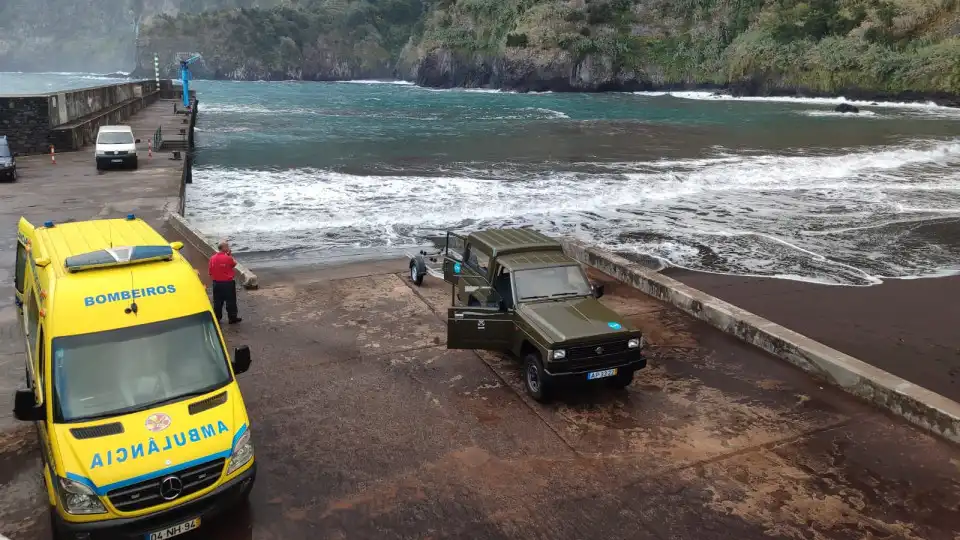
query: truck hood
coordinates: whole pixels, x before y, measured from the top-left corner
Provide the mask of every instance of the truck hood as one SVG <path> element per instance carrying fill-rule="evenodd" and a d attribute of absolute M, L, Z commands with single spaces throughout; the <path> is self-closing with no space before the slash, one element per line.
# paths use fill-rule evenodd
<path fill-rule="evenodd" d="M 523 304 L 517 309 L 521 316 L 539 329 L 545 337 L 555 343 L 564 343 L 574 341 L 591 341 L 598 338 L 602 339 L 617 335 L 625 336 L 633 331 L 632 327 L 618 314 L 594 298 L 590 297 L 561 301 L 552 301 Z"/>
<path fill-rule="evenodd" d="M 55 433 L 65 476 L 88 486 L 101 496 L 112 490 L 120 488 L 217 458 L 229 458 L 235 443 L 247 428 L 246 414 L 236 382 L 206 395 L 136 413 L 85 423 L 55 424 Z M 207 400 L 218 404 L 191 416 L 188 405 Z M 107 430 L 110 424 L 122 424 L 122 433 L 103 435 L 96 433 L 116 433 L 119 429 Z M 222 392 L 226 394 L 225 400 L 219 397 Z"/>

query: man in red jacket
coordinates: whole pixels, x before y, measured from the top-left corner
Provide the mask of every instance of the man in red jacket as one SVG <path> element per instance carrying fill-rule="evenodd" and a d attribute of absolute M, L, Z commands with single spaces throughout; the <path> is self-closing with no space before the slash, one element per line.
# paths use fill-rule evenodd
<path fill-rule="evenodd" d="M 214 311 L 219 322 L 222 318 L 223 306 L 225 302 L 229 323 L 232 324 L 238 323 L 242 320 L 238 315 L 238 310 L 236 301 L 235 268 L 237 262 L 232 256 L 232 252 L 227 241 L 221 241 L 219 245 L 219 251 L 212 256 L 209 261 L 209 274 L 212 281 Z"/>

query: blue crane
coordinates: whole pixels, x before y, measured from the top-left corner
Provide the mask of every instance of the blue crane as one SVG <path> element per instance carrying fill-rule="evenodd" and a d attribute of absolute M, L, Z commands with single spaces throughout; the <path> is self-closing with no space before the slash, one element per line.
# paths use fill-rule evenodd
<path fill-rule="evenodd" d="M 182 98 L 184 107 L 186 108 L 190 107 L 189 86 L 189 81 L 191 77 L 189 66 L 201 58 L 201 55 L 195 54 L 189 58 L 180 61 L 180 66 L 182 85 L 183 96 Z"/>

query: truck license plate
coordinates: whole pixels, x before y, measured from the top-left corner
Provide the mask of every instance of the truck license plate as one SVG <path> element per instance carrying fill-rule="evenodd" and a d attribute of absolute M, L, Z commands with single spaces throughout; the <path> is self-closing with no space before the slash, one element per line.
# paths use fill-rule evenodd
<path fill-rule="evenodd" d="M 617 375 L 617 367 L 612 369 L 592 372 L 588 373 L 587 378 L 589 380 L 611 377 Z"/>
<path fill-rule="evenodd" d="M 146 536 L 146 540 L 165 540 L 188 532 L 192 530 L 197 529 L 200 525 L 200 517 L 159 531 L 149 533 Z"/>
<path fill-rule="evenodd" d="M 111 162 L 116 163 L 121 163 L 124 161 L 121 159 L 112 159 Z"/>

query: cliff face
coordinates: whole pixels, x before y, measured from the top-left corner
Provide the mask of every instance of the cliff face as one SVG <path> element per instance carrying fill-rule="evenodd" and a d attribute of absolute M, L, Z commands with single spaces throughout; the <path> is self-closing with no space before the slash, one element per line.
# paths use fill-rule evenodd
<path fill-rule="evenodd" d="M 176 52 L 200 51 L 204 59 L 193 67 L 193 72 L 198 77 L 244 80 L 333 80 L 392 77 L 397 56 L 424 12 L 422 0 L 380 0 L 376 2 L 357 0 L 313 0 L 266 9 L 238 9 L 164 15 L 154 18 L 144 30 L 143 65 L 153 67 L 152 55 L 157 52 L 161 60 L 163 75 L 177 76 Z"/>
<path fill-rule="evenodd" d="M 176 12 L 181 0 L 1 0 L 0 5 L 0 71 L 112 71 L 133 69 L 135 62 L 136 23 L 160 12 Z"/>
<path fill-rule="evenodd" d="M 591 91 L 688 88 L 725 88 L 744 94 L 806 93 L 879 98 L 932 98 L 956 104 L 960 89 L 960 0 L 8 0 L 0 6 L 0 69 L 43 69 L 69 71 L 131 69 L 135 64 L 133 20 L 142 21 L 139 58 L 146 74 L 152 75 L 153 53 L 159 55 L 164 76 L 177 76 L 176 53 L 200 51 L 204 58 L 193 70 L 197 77 L 248 80 L 328 80 L 398 77 L 435 87 L 483 86 L 519 90 Z"/>
<path fill-rule="evenodd" d="M 960 16 L 957 0 L 644 0 L 450 0 L 438 2 L 426 18 L 422 32 L 413 36 L 398 62 L 398 73 L 427 86 L 488 86 L 519 90 L 591 91 L 721 87 L 748 94 L 804 93 L 809 95 L 842 93 L 862 97 L 930 97 L 957 104 L 960 91 Z"/>

